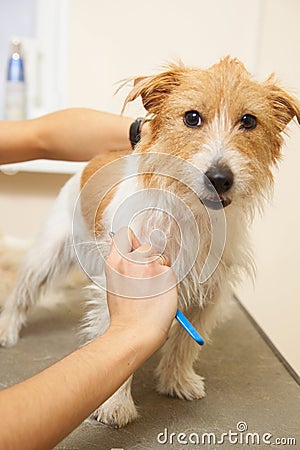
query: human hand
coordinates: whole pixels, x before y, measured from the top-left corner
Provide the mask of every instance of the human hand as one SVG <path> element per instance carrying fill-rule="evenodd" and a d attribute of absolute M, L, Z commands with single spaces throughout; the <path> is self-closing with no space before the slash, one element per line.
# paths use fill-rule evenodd
<path fill-rule="evenodd" d="M 107 283 L 107 297 L 111 320 L 109 329 L 129 330 L 141 336 L 148 344 L 157 348 L 163 344 L 166 339 L 177 309 L 177 288 L 176 277 L 168 265 L 168 258 L 159 256 L 152 245 L 141 245 L 131 229 L 122 227 L 116 234 L 113 240 L 110 253 L 106 261 L 105 268 Z"/>

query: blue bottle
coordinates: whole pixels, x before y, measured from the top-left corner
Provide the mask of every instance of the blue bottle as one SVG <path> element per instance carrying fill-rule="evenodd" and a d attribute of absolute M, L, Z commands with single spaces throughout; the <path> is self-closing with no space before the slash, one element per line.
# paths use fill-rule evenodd
<path fill-rule="evenodd" d="M 24 65 L 21 52 L 21 43 L 14 39 L 11 43 L 11 50 L 8 62 L 7 75 L 6 87 L 5 120 L 24 120 L 26 117 L 26 95 L 24 71 Z"/>

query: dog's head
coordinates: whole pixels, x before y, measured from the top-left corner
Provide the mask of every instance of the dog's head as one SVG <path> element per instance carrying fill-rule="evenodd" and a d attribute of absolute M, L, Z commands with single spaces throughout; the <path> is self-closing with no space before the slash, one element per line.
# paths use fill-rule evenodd
<path fill-rule="evenodd" d="M 204 175 L 193 181 L 203 203 L 212 208 L 216 205 L 220 205 L 220 201 L 216 202 L 216 191 L 220 197 L 223 208 L 231 204 L 244 205 L 257 199 L 271 187 L 273 179 L 271 170 L 280 157 L 280 150 L 283 140 L 282 133 L 295 115 L 300 123 L 300 106 L 298 101 L 278 86 L 273 76 L 261 83 L 254 80 L 243 64 L 236 59 L 228 57 L 206 70 L 186 67 L 182 64 L 172 65 L 164 72 L 153 76 L 136 78 L 134 86 L 124 104 L 141 96 L 144 106 L 151 116 L 150 132 L 141 142 L 136 151 L 141 152 L 154 152 L 167 153 L 178 156 L 193 163 Z"/>

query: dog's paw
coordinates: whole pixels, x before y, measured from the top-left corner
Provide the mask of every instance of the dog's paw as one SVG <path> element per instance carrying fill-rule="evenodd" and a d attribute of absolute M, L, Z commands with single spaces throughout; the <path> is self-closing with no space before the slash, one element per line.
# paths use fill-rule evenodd
<path fill-rule="evenodd" d="M 116 399 L 110 398 L 93 413 L 92 417 L 98 421 L 106 425 L 116 428 L 120 428 L 135 420 L 138 416 L 137 410 L 131 397 L 125 399 L 124 398 L 122 402 L 118 402 Z"/>
<path fill-rule="evenodd" d="M 168 395 L 173 397 L 177 397 L 181 399 L 189 400 L 200 399 L 205 396 L 205 391 L 204 378 L 198 375 L 194 372 L 192 372 L 182 375 L 178 374 L 176 378 L 172 377 L 164 376 L 160 373 L 157 389 L 160 394 Z"/>
<path fill-rule="evenodd" d="M 0 317 L 0 347 L 9 347 L 13 346 L 17 343 L 19 336 L 19 330 L 16 324 L 12 321 L 10 316 L 7 316 L 4 312 Z"/>

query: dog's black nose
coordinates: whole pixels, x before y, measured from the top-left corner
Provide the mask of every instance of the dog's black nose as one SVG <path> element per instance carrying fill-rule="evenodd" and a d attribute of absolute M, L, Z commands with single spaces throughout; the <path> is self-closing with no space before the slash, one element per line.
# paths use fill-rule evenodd
<path fill-rule="evenodd" d="M 234 177 L 231 169 L 227 166 L 214 166 L 209 169 L 205 174 L 205 185 L 208 189 L 212 190 L 214 188 L 218 194 L 222 194 L 230 190 L 233 184 Z"/>

